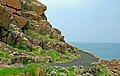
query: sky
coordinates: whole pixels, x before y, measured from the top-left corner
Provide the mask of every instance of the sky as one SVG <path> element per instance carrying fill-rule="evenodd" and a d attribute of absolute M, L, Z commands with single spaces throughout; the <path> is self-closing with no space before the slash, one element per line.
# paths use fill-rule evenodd
<path fill-rule="evenodd" d="M 65 36 L 65 40 L 68 42 L 96 42 L 113 43 L 120 43 L 120 0 L 38 0 L 47 6 L 47 10 L 45 13 L 47 17 L 49 22 L 53 25 L 53 27 L 57 28 L 61 30 L 63 35 Z"/>

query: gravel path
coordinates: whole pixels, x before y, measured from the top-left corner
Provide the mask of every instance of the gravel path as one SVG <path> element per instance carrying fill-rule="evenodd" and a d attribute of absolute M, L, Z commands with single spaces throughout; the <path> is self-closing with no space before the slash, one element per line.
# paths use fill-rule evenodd
<path fill-rule="evenodd" d="M 56 66 L 62 66 L 64 67 L 75 66 L 73 65 L 77 66 L 81 65 L 82 66 L 87 66 L 91 64 L 93 62 L 95 62 L 99 60 L 100 59 L 96 58 L 90 54 L 82 51 L 77 51 L 75 52 L 81 55 L 81 58 L 77 60 L 71 61 L 73 62 L 60 63 L 53 63 L 49 65 Z"/>

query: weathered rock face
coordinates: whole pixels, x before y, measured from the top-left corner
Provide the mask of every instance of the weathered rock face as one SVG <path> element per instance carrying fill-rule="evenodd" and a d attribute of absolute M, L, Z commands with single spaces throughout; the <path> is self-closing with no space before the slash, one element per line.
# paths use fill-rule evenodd
<path fill-rule="evenodd" d="M 35 0 L 0 0 L 0 41 L 1 41 L 7 44 L 14 44 L 18 47 L 19 47 L 21 43 L 25 43 L 23 44 L 30 49 L 37 47 L 40 47 L 45 50 L 53 49 L 59 52 L 64 53 L 65 50 L 67 50 L 71 52 L 74 52 L 74 48 L 65 42 L 64 38 L 65 37 L 61 35 L 61 31 L 55 28 L 52 28 L 52 26 L 47 20 L 47 18 L 44 13 L 47 8 L 45 5 Z M 33 32 L 35 33 L 32 33 Z"/>
<path fill-rule="evenodd" d="M 20 10 L 21 8 L 21 1 L 19 0 L 11 0 L 13 1 L 9 0 L 6 0 L 6 2 L 7 6 L 11 7 L 15 9 Z"/>
<path fill-rule="evenodd" d="M 26 19 L 20 16 L 16 15 L 14 15 L 14 19 L 16 23 L 14 24 L 18 25 L 18 26 L 21 30 L 25 25 L 27 21 Z"/>

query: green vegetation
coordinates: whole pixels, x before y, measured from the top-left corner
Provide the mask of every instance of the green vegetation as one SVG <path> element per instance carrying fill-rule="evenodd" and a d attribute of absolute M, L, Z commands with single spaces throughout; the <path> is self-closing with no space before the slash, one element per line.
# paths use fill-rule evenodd
<path fill-rule="evenodd" d="M 93 65 L 89 67 L 80 67 L 82 66 L 78 67 L 77 66 L 65 67 L 58 67 L 60 66 L 51 67 L 51 70 L 48 71 L 48 75 L 51 76 L 108 76 L 108 72 L 109 72 L 107 68 L 105 66 L 101 65 Z"/>
<path fill-rule="evenodd" d="M 16 44 L 10 44 L 10 46 L 14 48 L 18 48 L 19 49 L 15 51 L 18 51 L 23 50 L 30 51 L 30 50 L 21 40 L 19 46 L 16 46 Z"/>
<path fill-rule="evenodd" d="M 46 51 L 42 50 L 40 53 L 40 56 L 48 56 L 52 58 L 52 62 L 66 62 L 74 60 L 79 58 L 81 56 L 79 55 L 72 54 L 67 51 L 65 51 L 65 54 L 62 54 L 54 50 Z"/>
<path fill-rule="evenodd" d="M 46 50 L 48 51 L 40 49 L 38 48 L 39 49 L 33 48 L 32 51 L 36 56 L 47 57 L 45 60 L 48 64 L 48 61 L 46 60 L 52 59 L 49 61 L 54 63 L 59 62 L 67 62 L 78 59 L 79 57 L 80 59 L 80 55 L 78 54 L 75 55 L 75 54 L 70 53 L 67 51 L 66 50 L 64 54 L 62 54 L 56 51 L 51 49 L 52 50 Z"/>
<path fill-rule="evenodd" d="M 3 60 L 3 62 L 0 62 L 0 64 L 4 64 L 4 63 L 12 58 L 12 56 L 10 56 L 8 52 L 4 50 L 1 50 L 0 48 L 0 60 Z"/>
<path fill-rule="evenodd" d="M 86 68 L 79 66 L 81 67 L 74 66 L 68 67 L 64 67 L 54 66 L 54 67 L 42 64 L 30 64 L 25 67 L 23 68 L 0 68 L 0 76 L 37 76 L 41 75 L 42 76 L 47 76 L 45 75 L 50 76 L 108 76 L 108 72 L 109 72 L 107 68 L 105 66 L 101 65 L 93 65 L 89 67 L 86 67 Z M 92 69 L 90 70 L 88 72 L 88 69 Z"/>
<path fill-rule="evenodd" d="M 57 43 L 60 42 L 58 40 L 50 38 L 48 35 L 44 35 L 39 33 L 39 32 L 32 30 L 31 31 L 29 28 L 27 37 L 30 38 L 39 39 L 43 39 L 48 42 L 49 41 Z"/>
<path fill-rule="evenodd" d="M 94 68 L 97 70 L 95 73 L 97 76 L 108 76 L 109 73 L 107 68 L 103 65 L 95 65 L 91 67 Z"/>
<path fill-rule="evenodd" d="M 19 47 L 20 50 L 24 50 L 29 51 L 29 49 L 21 40 Z"/>
<path fill-rule="evenodd" d="M 24 68 L 19 68 L 21 67 L 15 68 L 0 68 L 0 76 L 38 76 L 39 72 L 40 72 L 42 73 L 40 74 L 44 76 L 44 71 L 43 73 L 44 69 L 43 71 L 44 68 L 41 68 L 39 65 L 35 64 L 30 64 L 28 65 Z"/>
<path fill-rule="evenodd" d="M 0 50 L 0 57 L 3 57 L 8 58 L 9 56 L 8 57 L 9 53 L 3 50 Z"/>
<path fill-rule="evenodd" d="M 79 67 L 74 66 L 68 67 L 64 67 L 54 66 L 56 67 L 51 67 L 51 69 L 48 73 L 49 76 L 73 76 L 82 75 L 82 72 L 81 72 Z"/>
<path fill-rule="evenodd" d="M 17 74 L 22 73 L 22 70 L 24 69 L 20 68 L 0 68 L 0 76 L 13 76 Z"/>
<path fill-rule="evenodd" d="M 20 46 L 19 47 L 18 49 L 16 45 L 11 45 L 12 47 L 11 46 L 12 50 L 13 48 L 12 53 L 7 52 L 9 51 L 0 50 L 0 57 L 1 59 L 6 58 L 8 58 L 6 59 L 10 61 L 5 64 L 7 64 L 11 65 L 12 64 L 11 60 L 14 59 L 14 53 L 20 55 L 17 57 L 22 56 L 24 56 L 28 58 L 34 58 L 34 54 L 36 57 L 38 57 L 32 60 L 25 61 L 23 60 L 25 62 L 20 61 L 20 57 L 19 60 L 20 62 L 19 63 L 27 64 L 35 62 L 36 63 L 49 63 L 50 62 L 55 63 L 60 62 L 58 63 L 73 61 L 71 60 L 75 60 L 81 57 L 80 56 L 79 54 L 73 54 L 67 51 L 66 50 L 64 54 L 63 54 L 56 51 L 52 49 L 50 50 L 44 50 L 41 48 L 34 48 L 30 50 L 31 49 L 29 49 L 21 42 Z M 24 49 L 26 52 L 32 53 L 30 54 L 28 54 L 24 53 Z"/>

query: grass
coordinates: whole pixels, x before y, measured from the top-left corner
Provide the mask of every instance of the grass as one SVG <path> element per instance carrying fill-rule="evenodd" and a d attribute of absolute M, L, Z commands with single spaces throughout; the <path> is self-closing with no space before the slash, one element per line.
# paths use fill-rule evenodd
<path fill-rule="evenodd" d="M 101 65 L 97 65 L 93 67 L 96 68 L 97 72 L 96 71 L 96 75 L 101 76 L 108 76 L 108 68 L 107 68 L 103 65 L 99 66 Z"/>
<path fill-rule="evenodd" d="M 22 70 L 24 69 L 20 68 L 0 68 L 0 76 L 13 76 L 19 73 L 22 73 Z"/>
<path fill-rule="evenodd" d="M 33 52 L 36 56 L 44 56 L 42 57 L 48 56 L 52 58 L 52 61 L 50 62 L 56 62 L 54 63 L 59 62 L 66 62 L 74 60 L 80 57 L 81 56 L 77 56 L 73 54 L 68 52 L 69 51 L 65 51 L 65 54 L 62 54 L 54 50 L 53 49 L 48 52 L 44 50 L 40 49 L 40 50 L 39 52 L 37 48 L 29 49 L 21 40 L 19 47 L 15 46 L 17 45 L 12 44 L 10 45 L 14 48 L 18 48 L 18 50 L 13 50 L 16 52 L 22 52 L 20 51 L 25 50 L 29 52 Z M 59 41 L 58 40 L 49 38 L 49 36 L 47 35 L 40 34 L 39 32 L 32 30 L 31 31 L 29 28 L 27 37 L 40 40 L 41 39 L 43 39 L 43 41 L 49 42 L 49 41 L 54 43 L 58 43 Z"/>
<path fill-rule="evenodd" d="M 44 51 L 39 52 L 41 53 L 38 52 L 34 53 L 38 56 L 49 56 L 53 58 L 52 62 L 58 62 L 56 61 L 62 62 L 66 62 L 77 59 L 79 57 L 74 56 L 76 55 L 70 53 L 66 51 L 66 53 L 65 54 L 61 54 L 56 51 L 52 50 L 49 51 L 51 52 L 47 52 L 43 50 Z M 28 36 L 29 38 L 40 39 L 38 40 L 42 39 L 47 42 L 50 42 L 48 41 L 55 43 L 59 43 L 59 41 L 55 39 L 50 38 L 48 35 L 44 35 L 39 33 L 39 32 L 32 30 L 29 29 L 28 32 Z"/>
<path fill-rule="evenodd" d="M 8 57 L 9 53 L 3 50 L 0 50 L 0 57 L 4 57 L 8 58 L 9 56 Z"/>
<path fill-rule="evenodd" d="M 21 39 L 19 46 L 16 46 L 16 44 L 10 44 L 10 46 L 12 46 L 13 48 L 17 48 L 19 49 L 15 51 L 21 52 L 19 51 L 24 50 L 29 51 L 30 50 L 22 41 Z"/>
<path fill-rule="evenodd" d="M 36 56 L 41 57 L 46 57 L 41 60 L 40 61 L 44 63 L 48 63 L 51 62 L 55 63 L 60 62 L 68 62 L 79 58 L 81 56 L 73 54 L 68 52 L 69 51 L 65 51 L 65 52 L 66 53 L 62 54 L 52 49 L 48 51 L 37 48 L 32 48 L 34 49 L 30 50 L 22 43 L 21 43 L 18 49 L 14 50 L 14 52 L 18 52 L 19 53 L 23 50 L 24 50 L 34 53 Z M 0 57 L 7 58 L 8 58 L 13 59 L 11 58 L 10 58 L 9 53 L 4 51 L 0 51 Z M 24 54 L 21 56 L 33 57 L 33 55 Z M 10 45 L 14 48 L 18 48 L 14 45 Z M 30 64 L 28 62 L 25 63 Z"/>
<path fill-rule="evenodd" d="M 4 59 L 2 58 L 8 59 L 8 60 L 12 58 L 12 56 L 9 56 L 9 53 L 7 51 L 3 50 L 0 49 L 0 59 Z"/>
<path fill-rule="evenodd" d="M 28 37 L 36 39 L 42 39 L 48 42 L 49 41 L 57 43 L 60 42 L 58 40 L 49 38 L 49 36 L 47 35 L 40 34 L 39 32 L 32 30 L 28 30 Z"/>
<path fill-rule="evenodd" d="M 55 66 L 50 68 L 50 71 L 49 69 L 47 73 L 48 75 L 49 76 L 108 76 L 108 70 L 105 66 L 101 65 L 92 65 L 94 66 L 86 67 L 87 68 L 83 67 L 72 66 L 70 67 L 65 67 Z M 87 72 L 89 71 L 88 68 L 91 69 L 89 68 L 94 69 L 94 70 L 93 74 L 92 72 Z M 86 73 L 83 72 L 87 71 L 86 72 Z"/>
<path fill-rule="evenodd" d="M 39 61 L 35 63 L 41 62 L 46 63 L 52 62 L 54 63 L 61 62 L 68 62 L 79 58 L 81 56 L 73 54 L 68 52 L 69 51 L 65 51 L 65 52 L 66 53 L 62 54 L 52 49 L 48 50 L 49 51 L 44 50 L 41 48 L 42 49 L 38 48 L 34 48 L 30 50 L 31 49 L 29 49 L 21 42 L 18 49 L 14 49 L 18 47 L 17 46 L 12 44 L 11 46 L 12 46 L 14 50 L 13 51 L 19 54 L 22 50 L 26 50 L 26 51 L 34 53 L 36 56 L 40 57 L 41 60 L 37 60 Z M 13 56 L 9 56 L 9 53 L 5 51 L 1 50 L 0 53 L 0 57 L 5 58 L 9 58 L 10 61 L 12 59 L 14 55 Z M 20 56 L 33 57 L 33 55 L 23 54 Z M 28 61 L 24 62 L 24 64 L 28 64 L 33 62 L 26 62 Z"/>
<path fill-rule="evenodd" d="M 0 68 L 0 76 L 28 76 L 26 75 L 33 76 L 37 76 L 40 71 L 42 75 L 43 74 L 44 74 L 42 67 L 41 69 L 40 66 L 37 64 L 30 64 L 28 65 L 24 68 L 19 68 L 21 67 L 15 68 Z"/>
<path fill-rule="evenodd" d="M 81 55 L 77 55 L 67 52 L 69 51 L 65 51 L 65 54 L 62 54 L 52 49 L 48 51 L 40 49 L 42 50 L 40 51 L 36 51 L 39 49 L 34 48 L 33 50 L 32 48 L 32 53 L 33 51 L 35 55 L 40 56 L 52 58 L 52 61 L 50 61 L 55 63 L 58 62 L 68 62 L 79 58 L 80 56 Z M 45 61 L 46 61 L 46 60 L 45 59 Z"/>
<path fill-rule="evenodd" d="M 43 50 L 40 52 L 40 56 L 48 56 L 52 57 L 52 62 L 66 62 L 74 60 L 79 58 L 79 56 L 75 56 L 75 55 L 70 53 L 67 51 L 65 51 L 65 54 L 62 54 L 54 50 L 50 50 L 49 52 Z"/>
<path fill-rule="evenodd" d="M 16 68 L 0 68 L 0 76 L 40 76 L 38 75 L 45 76 L 108 76 L 108 72 L 109 72 L 107 68 L 105 66 L 101 65 L 94 65 L 87 67 L 83 67 L 79 66 L 81 67 L 75 66 L 68 67 L 54 66 L 54 67 L 43 64 L 29 64 L 25 67 L 21 68 L 20 67 Z M 93 72 L 89 72 L 88 69 L 94 69 L 94 70 Z M 86 70 L 86 74 L 85 72 Z"/>

